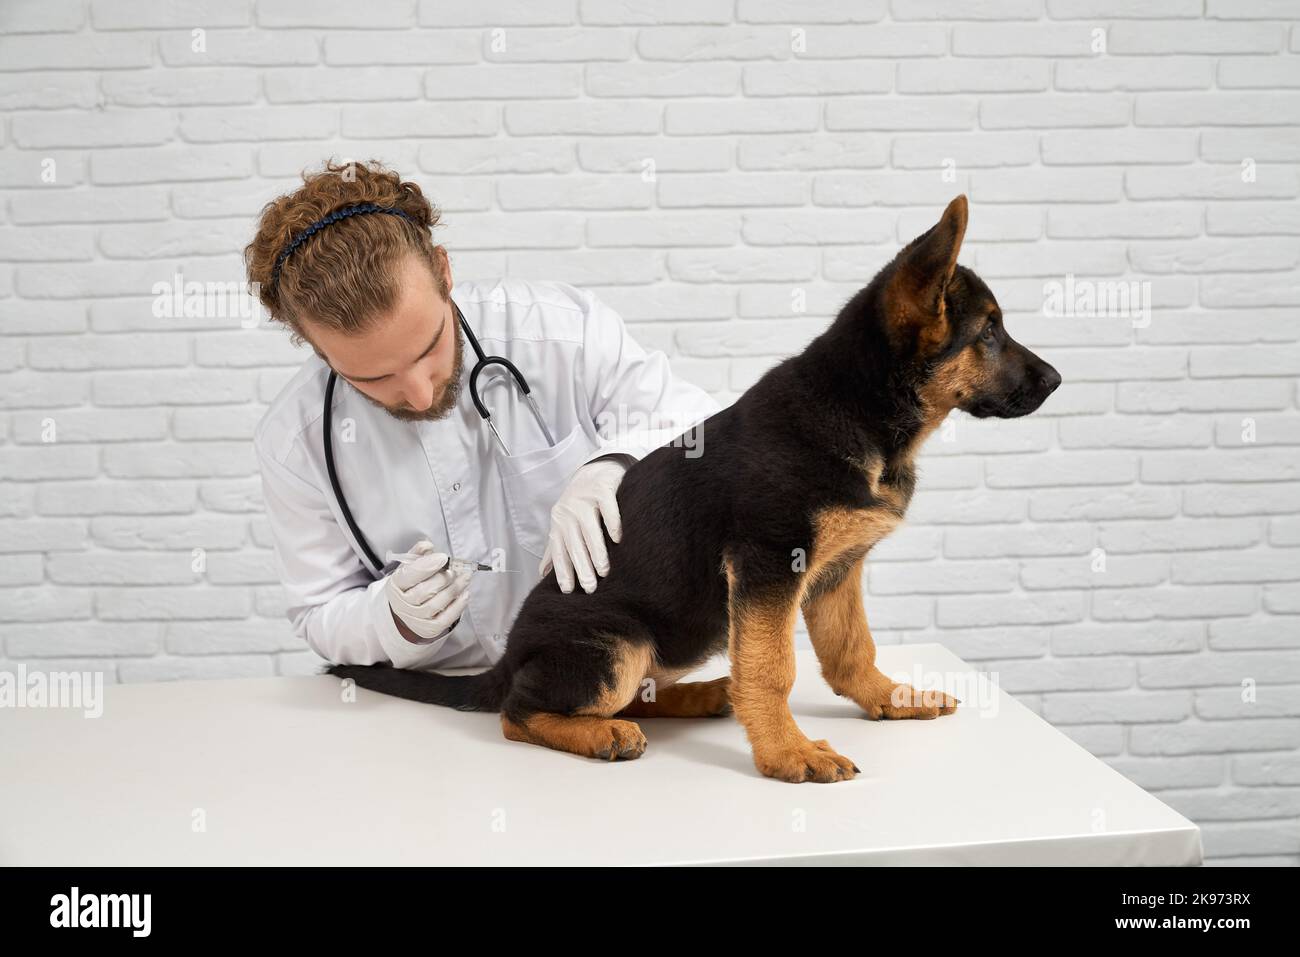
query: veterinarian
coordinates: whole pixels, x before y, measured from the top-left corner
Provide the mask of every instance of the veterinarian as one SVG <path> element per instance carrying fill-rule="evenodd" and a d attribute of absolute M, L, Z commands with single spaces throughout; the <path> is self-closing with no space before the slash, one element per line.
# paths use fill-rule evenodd
<path fill-rule="evenodd" d="M 454 285 L 447 251 L 431 238 L 440 215 L 416 185 L 375 162 L 336 164 L 303 176 L 303 186 L 264 207 L 255 237 L 244 252 L 250 280 L 269 315 L 315 352 L 274 398 L 254 432 L 269 530 L 294 632 L 322 657 L 337 664 L 389 663 L 402 669 L 490 665 L 502 655 L 509 626 L 529 591 L 553 566 L 560 589 L 593 591 L 610 563 L 603 530 L 616 542 L 622 532 L 615 493 L 628 466 L 654 449 L 677 439 L 720 407 L 705 391 L 673 376 L 663 352 L 647 352 L 630 337 L 620 316 L 591 293 L 567 284 L 506 280 Z M 506 358 L 527 382 L 529 396 L 504 364 L 490 364 L 475 379 L 487 420 L 472 400 L 470 381 L 478 355 L 462 329 L 461 316 L 486 356 Z M 353 533 L 333 489 L 325 455 L 324 403 L 333 370 L 330 435 L 335 478 L 366 546 Z M 447 565 L 450 557 L 491 565 L 492 571 L 458 572 Z M 420 556 L 395 568 L 385 558 L 391 552 Z"/>

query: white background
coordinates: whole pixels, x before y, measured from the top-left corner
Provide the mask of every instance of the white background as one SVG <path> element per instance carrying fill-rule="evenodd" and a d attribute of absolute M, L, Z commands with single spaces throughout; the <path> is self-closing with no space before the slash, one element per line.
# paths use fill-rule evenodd
<path fill-rule="evenodd" d="M 1300 108 L 1300 3 L 1241 0 L 1006 0 L 1002 2 L 556 2 L 177 3 L 3 0 L 0 24 L 0 665 L 106 670 L 110 682 L 311 672 L 319 663 L 291 636 L 273 567 L 249 435 L 267 402 L 303 359 L 278 326 L 246 331 L 229 319 L 155 319 L 149 290 L 179 272 L 188 280 L 238 281 L 258 209 L 328 157 L 385 160 L 441 204 L 456 276 L 555 279 L 591 287 L 627 318 L 641 343 L 670 353 L 677 371 L 727 402 L 823 328 L 841 304 L 960 191 L 971 197 L 971 224 L 963 257 L 999 295 L 1011 332 L 1057 366 L 1066 382 L 1038 415 L 1009 423 L 954 417 L 955 430 L 928 443 L 909 523 L 880 549 L 867 577 L 868 615 L 879 642 L 938 641 L 982 668 L 1067 734 L 1201 825 L 1212 862 L 1300 863 L 1300 419 L 1297 415 Z M 1063 318 L 1042 315 L 1044 283 L 1076 279 L 1148 281 L 1155 308 L 1145 329 L 1125 317 Z M 190 570 L 194 548 L 206 550 L 206 571 Z"/>

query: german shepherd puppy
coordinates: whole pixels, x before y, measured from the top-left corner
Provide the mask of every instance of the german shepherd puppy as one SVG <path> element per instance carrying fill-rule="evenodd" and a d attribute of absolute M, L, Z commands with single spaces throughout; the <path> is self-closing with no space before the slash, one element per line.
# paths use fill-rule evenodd
<path fill-rule="evenodd" d="M 700 717 L 733 713 L 745 728 L 759 772 L 789 782 L 848 780 L 861 770 L 824 741 L 805 737 L 787 705 L 795 673 L 793 630 L 801 608 L 825 679 L 837 694 L 853 699 L 870 719 L 932 718 L 955 711 L 955 698 L 894 682 L 875 667 L 875 649 L 863 608 L 861 580 L 866 553 L 901 522 L 914 490 L 916 449 L 955 407 L 976 416 L 1019 417 L 1036 410 L 1062 381 L 1056 370 L 1010 337 L 993 294 L 971 269 L 956 265 L 969 214 L 965 195 L 955 198 L 937 224 L 906 246 L 802 353 L 777 364 L 731 406 L 702 422 L 702 455 L 688 455 L 684 442 L 661 447 L 628 469 L 616 494 L 624 528 L 621 544 L 608 542 L 612 567 L 593 593 L 560 591 L 553 571 L 530 592 L 513 624 L 502 660 L 481 675 L 451 676 L 379 666 L 332 666 L 328 672 L 375 691 L 463 710 L 499 711 L 506 738 L 606 760 L 640 757 L 647 745 L 635 717 Z M 727 651 L 731 676 L 705 682 L 676 683 L 711 656 Z"/>

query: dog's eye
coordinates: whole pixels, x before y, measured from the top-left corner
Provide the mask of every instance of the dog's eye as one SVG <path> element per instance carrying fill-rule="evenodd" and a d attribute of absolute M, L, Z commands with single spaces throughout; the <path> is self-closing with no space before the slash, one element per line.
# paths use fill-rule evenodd
<path fill-rule="evenodd" d="M 985 326 L 980 337 L 983 341 L 988 342 L 994 341 L 996 334 L 996 324 L 991 319 Z"/>

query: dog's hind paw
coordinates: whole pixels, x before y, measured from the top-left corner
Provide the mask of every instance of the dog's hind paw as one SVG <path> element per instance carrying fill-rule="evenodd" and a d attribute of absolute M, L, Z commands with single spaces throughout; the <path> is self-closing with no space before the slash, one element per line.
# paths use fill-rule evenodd
<path fill-rule="evenodd" d="M 607 723 L 609 742 L 598 744 L 593 752 L 594 757 L 611 761 L 622 759 L 629 760 L 640 757 L 646 751 L 647 741 L 639 726 L 635 722 L 618 720 L 612 720 Z"/>
<path fill-rule="evenodd" d="M 698 707 L 700 716 L 712 717 L 731 715 L 733 710 L 729 695 L 730 679 L 728 675 L 720 678 L 698 684 L 698 695 L 695 701 Z M 680 685 L 684 688 L 691 685 Z"/>

